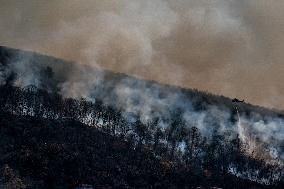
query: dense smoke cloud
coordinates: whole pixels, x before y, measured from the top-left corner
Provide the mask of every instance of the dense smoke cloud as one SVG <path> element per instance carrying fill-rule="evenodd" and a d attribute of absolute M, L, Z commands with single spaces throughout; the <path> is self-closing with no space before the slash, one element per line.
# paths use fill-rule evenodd
<path fill-rule="evenodd" d="M 153 1 L 147 0 L 117 0 L 104 1 L 82 0 L 69 1 L 59 0 L 44 1 L 30 0 L 13 1 L 1 1 L 0 14 L 0 41 L 2 45 L 32 50 L 51 55 L 75 61 L 92 66 L 97 66 L 142 77 L 148 79 L 181 86 L 195 88 L 229 96 L 243 98 L 253 103 L 272 107 L 283 108 L 283 78 L 281 74 L 284 70 L 282 62 L 284 44 L 283 39 L 284 23 L 283 16 L 284 1 L 273 0 L 269 1 L 263 0 L 178 0 L 174 1 L 160 0 Z M 75 86 L 70 82 L 82 83 L 86 81 L 85 76 L 73 74 L 74 78 L 62 89 L 66 92 L 66 88 L 74 88 L 71 95 L 79 95 L 82 87 Z"/>
<path fill-rule="evenodd" d="M 81 0 L 68 1 L 60 0 L 40 1 L 36 0 L 10 1 L 0 2 L 0 41 L 2 45 L 31 50 L 67 59 L 77 63 L 66 66 L 54 61 L 52 65 L 42 59 L 37 61 L 35 57 L 19 54 L 6 69 L 0 67 L 0 84 L 11 71 L 17 73 L 16 85 L 25 86 L 32 84 L 37 86 L 53 81 L 60 93 L 68 97 L 85 97 L 92 100 L 97 96 L 101 95 L 106 102 L 124 109 L 124 111 L 140 115 L 143 123 L 158 117 L 168 118 L 179 109 L 187 126 L 196 126 L 204 136 L 210 137 L 215 129 L 221 133 L 229 132 L 240 134 L 243 140 L 249 144 L 248 152 L 258 151 L 257 140 L 270 144 L 265 148 L 271 156 L 284 160 L 284 154 L 281 145 L 283 141 L 283 120 L 276 118 L 269 118 L 264 121 L 257 114 L 249 116 L 241 115 L 242 124 L 236 127 L 236 123 L 231 121 L 232 116 L 231 111 L 214 106 L 206 107 L 205 111 L 195 111 L 191 101 L 178 90 L 167 93 L 158 85 L 149 86 L 146 82 L 133 80 L 128 78 L 109 83 L 112 93 L 103 93 L 100 89 L 100 84 L 107 85 L 105 75 L 97 68 L 103 68 L 134 75 L 147 79 L 180 86 L 196 88 L 227 96 L 243 98 L 253 103 L 263 105 L 280 108 L 284 108 L 283 85 L 283 78 L 281 74 L 284 70 L 282 62 L 284 45 L 283 39 L 284 24 L 283 1 L 249 0 L 178 0 L 174 1 L 160 0 L 153 1 L 149 0 L 111 0 L 107 1 Z M 47 78 L 42 83 L 42 72 L 47 66 L 51 66 L 54 76 L 52 81 Z M 159 126 L 167 127 L 169 123 L 165 120 L 161 120 Z M 99 87 L 95 91 L 94 86 Z"/>

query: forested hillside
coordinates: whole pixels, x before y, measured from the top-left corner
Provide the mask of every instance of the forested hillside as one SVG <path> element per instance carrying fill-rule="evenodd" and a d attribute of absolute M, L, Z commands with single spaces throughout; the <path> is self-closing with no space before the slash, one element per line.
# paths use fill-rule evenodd
<path fill-rule="evenodd" d="M 244 175 L 241 176 L 266 183 L 279 185 L 279 178 L 275 179 L 275 175 L 281 176 L 282 170 L 276 165 L 267 164 L 264 160 L 252 158 L 246 155 L 237 136 L 230 138 L 215 133 L 210 140 L 204 137 L 196 127 L 189 128 L 184 126 L 178 115 L 174 117 L 169 128 L 163 130 L 157 126 L 158 119 L 145 125 L 138 119 L 132 123 L 124 119 L 121 110 L 105 105 L 100 101 L 91 103 L 84 100 L 64 99 L 60 95 L 47 93 L 46 91 L 33 88 L 22 89 L 6 85 L 1 87 L 0 101 L 1 105 L 1 150 L 2 184 L 47 188 L 71 188 L 80 183 L 86 183 L 103 188 L 111 187 L 132 188 L 166 188 L 184 188 L 201 186 L 211 186 L 244 188 L 244 186 L 265 187 L 255 182 L 238 178 L 234 175 L 234 170 Z M 185 146 L 179 145 L 182 140 Z"/>
<path fill-rule="evenodd" d="M 0 164 L 2 168 L 1 186 L 12 186 L 37 188 L 74 188 L 77 184 L 87 183 L 99 188 L 195 188 L 199 186 L 207 187 L 238 188 L 283 188 L 283 161 L 284 157 L 283 132 L 283 115 L 281 111 L 272 110 L 244 103 L 234 103 L 231 99 L 194 90 L 164 85 L 102 70 L 98 70 L 80 65 L 41 55 L 1 47 L 0 52 L 0 110 L 1 144 Z"/>

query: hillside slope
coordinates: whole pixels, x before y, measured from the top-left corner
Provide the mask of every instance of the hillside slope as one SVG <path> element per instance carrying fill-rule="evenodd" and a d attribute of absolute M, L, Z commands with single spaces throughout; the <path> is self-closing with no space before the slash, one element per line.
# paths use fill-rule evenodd
<path fill-rule="evenodd" d="M 125 162 L 132 161 L 140 180 L 131 185 L 132 180 L 124 175 L 117 179 L 131 188 L 158 187 L 166 183 L 178 188 L 189 186 L 196 186 L 202 183 L 207 186 L 219 185 L 226 188 L 238 181 L 248 184 L 257 185 L 256 183 L 240 179 L 247 178 L 252 181 L 272 186 L 281 185 L 284 174 L 284 119 L 283 112 L 239 102 L 234 102 L 229 98 L 210 94 L 192 89 L 185 89 L 174 86 L 163 85 L 156 82 L 142 80 L 123 74 L 115 73 L 82 64 L 62 60 L 29 52 L 0 47 L 0 110 L 7 118 L 3 125 L 10 129 L 17 125 L 24 128 L 39 128 L 38 133 L 33 130 L 29 135 L 18 136 L 14 139 L 12 134 L 5 138 L 13 137 L 12 142 L 19 138 L 24 138 L 18 143 L 23 149 L 22 144 L 34 137 L 32 145 L 43 144 L 40 151 L 45 145 L 37 135 L 47 140 L 46 144 L 50 144 L 55 141 L 60 144 L 56 152 L 64 153 L 68 157 L 75 151 L 76 158 L 80 154 L 91 156 L 96 153 L 101 154 L 105 157 L 112 156 L 114 152 L 98 152 L 91 148 L 86 149 L 74 143 L 79 138 L 84 142 L 88 138 L 89 142 L 83 145 L 87 146 L 93 142 L 98 143 L 97 150 L 102 146 L 105 151 L 116 143 L 122 143 L 127 146 L 123 155 L 132 158 L 120 160 L 124 166 Z M 90 182 L 86 177 L 96 174 L 90 170 L 99 170 L 93 164 L 96 159 L 91 159 L 81 165 L 80 159 L 72 161 L 78 169 L 70 179 L 65 178 L 59 181 L 63 173 L 52 179 L 60 186 L 64 183 L 71 183 L 78 178 Z M 146 173 L 138 174 L 144 160 L 150 167 L 145 166 L 150 175 L 154 174 L 155 181 L 150 181 Z M 14 170 L 21 166 L 22 159 L 9 163 L 3 164 L 5 170 L 9 170 L 12 165 Z M 28 149 L 28 156 L 36 155 L 39 149 Z M 79 132 L 90 133 L 83 139 L 77 135 Z M 104 139 L 115 141 L 106 145 L 101 143 Z M 44 135 L 50 136 L 50 132 L 55 137 L 50 142 Z M 103 139 L 95 140 L 95 135 L 103 135 Z M 32 157 L 30 161 L 42 161 L 37 157 Z M 110 159 L 107 163 L 101 162 L 97 163 L 108 166 Z M 81 169 L 89 169 L 86 173 L 81 173 Z M 35 175 L 46 171 L 41 169 Z M 30 169 L 23 175 L 34 171 Z M 49 152 L 45 152 L 44 156 L 48 157 Z M 72 145 L 65 149 L 67 143 Z M 12 151 L 16 151 L 12 143 Z M 54 130 L 44 130 L 50 127 Z M 126 167 L 124 172 L 130 172 Z M 7 152 L 3 151 L 3 158 Z"/>
<path fill-rule="evenodd" d="M 106 105 L 122 110 L 124 117 L 128 120 L 134 120 L 139 116 L 143 123 L 159 120 L 159 126 L 165 128 L 170 125 L 170 121 L 174 116 L 178 114 L 188 127 L 197 127 L 205 137 L 210 138 L 214 131 L 220 134 L 229 133 L 242 136 L 242 142 L 252 144 L 258 141 L 271 145 L 268 148 L 271 154 L 277 155 L 278 159 L 284 160 L 284 140 L 283 136 L 284 132 L 284 115 L 282 111 L 270 109 L 245 103 L 232 102 L 232 99 L 223 96 L 219 96 L 193 89 L 186 89 L 175 86 L 164 85 L 153 81 L 147 81 L 123 74 L 100 69 L 95 66 L 91 67 L 82 63 L 76 63 L 34 53 L 0 46 L 0 84 L 8 83 L 23 88 L 35 87 L 50 92 L 57 93 L 65 97 L 70 97 L 78 99 L 83 97 L 89 101 L 101 101 Z M 249 152 L 256 151 L 255 147 L 251 144 Z M 237 112 L 239 112 L 239 119 L 237 113 Z"/>
<path fill-rule="evenodd" d="M 13 116 L 2 112 L 0 115 L 0 165 L 2 173 L 1 185 L 5 184 L 11 188 L 19 188 L 12 185 L 25 186 L 28 188 L 73 188 L 79 184 L 90 184 L 98 188 L 195 188 L 198 186 L 210 187 L 208 186 L 217 186 L 225 188 L 270 188 L 247 180 L 243 180 L 228 174 L 221 178 L 215 177 L 214 175 L 198 174 L 180 165 L 173 166 L 170 161 L 156 158 L 151 150 L 144 148 L 140 150 L 135 149 L 133 144 L 99 131 L 95 128 L 91 128 L 75 121 L 61 121 L 42 119 L 26 116 Z"/>

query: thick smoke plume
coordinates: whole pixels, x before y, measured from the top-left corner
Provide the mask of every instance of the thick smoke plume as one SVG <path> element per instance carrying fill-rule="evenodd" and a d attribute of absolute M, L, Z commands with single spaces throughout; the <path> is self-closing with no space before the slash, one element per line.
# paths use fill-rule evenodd
<path fill-rule="evenodd" d="M 0 14 L 0 43 L 4 45 L 31 50 L 71 60 L 92 66 L 96 65 L 105 68 L 138 76 L 147 79 L 180 86 L 196 88 L 232 97 L 244 98 L 253 103 L 283 109 L 283 79 L 282 75 L 284 68 L 282 63 L 284 42 L 283 37 L 284 25 L 283 14 L 284 2 L 277 0 L 178 0 L 174 1 L 164 0 L 122 0 L 118 1 L 114 0 L 103 1 L 99 0 L 76 0 L 72 1 L 60 0 L 42 1 L 34 0 L 11 1 L 1 1 Z M 79 84 L 75 88 L 79 91 L 72 91 L 72 95 L 83 91 L 79 80 L 83 77 L 75 74 L 72 85 Z"/>
<path fill-rule="evenodd" d="M 242 122 L 242 128 L 238 128 L 236 123 L 229 120 L 237 115 L 226 109 L 215 106 L 207 106 L 201 110 L 194 110 L 195 102 L 189 99 L 178 89 L 166 91 L 160 85 L 149 85 L 144 81 L 137 81 L 129 78 L 114 80 L 99 69 L 103 68 L 134 75 L 142 78 L 180 86 L 196 88 L 227 96 L 244 98 L 253 103 L 274 107 L 283 108 L 283 79 L 282 75 L 284 68 L 282 63 L 283 57 L 284 40 L 283 36 L 284 24 L 283 1 L 249 0 L 178 0 L 174 1 L 162 0 L 120 0 L 99 1 L 91 0 L 76 0 L 72 1 L 56 0 L 45 1 L 31 0 L 0 2 L 0 42 L 4 45 L 31 50 L 63 58 L 77 62 L 67 65 L 60 63 L 56 60 L 51 62 L 31 56 L 19 54 L 14 58 L 13 63 L 4 68 L 0 67 L 0 77 L 2 84 L 6 76 L 13 72 L 17 73 L 16 86 L 26 86 L 32 84 L 38 86 L 44 86 L 52 90 L 56 90 L 67 97 L 84 97 L 94 101 L 98 95 L 107 103 L 124 108 L 126 112 L 139 114 L 145 122 L 158 117 L 165 118 L 160 123 L 160 127 L 167 127 L 167 118 L 178 111 L 188 126 L 196 126 L 205 135 L 209 137 L 216 130 L 221 133 L 230 132 L 241 134 L 245 143 L 249 144 L 249 152 L 255 152 L 258 148 L 254 142 L 259 140 L 268 144 L 268 155 L 284 161 L 283 145 L 283 120 L 279 118 L 267 118 L 263 119 L 258 115 L 240 115 Z M 102 84 L 106 88 L 113 88 L 105 92 L 101 91 Z M 52 69 L 50 73 L 48 67 Z"/>

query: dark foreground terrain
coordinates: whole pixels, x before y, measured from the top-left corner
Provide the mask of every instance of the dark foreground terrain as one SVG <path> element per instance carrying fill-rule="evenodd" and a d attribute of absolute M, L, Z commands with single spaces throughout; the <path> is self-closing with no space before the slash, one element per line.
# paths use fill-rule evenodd
<path fill-rule="evenodd" d="M 58 121 L 43 119 L 39 119 L 27 116 L 13 116 L 6 113 L 0 113 L 0 154 L 1 178 L 0 188 L 75 188 L 75 186 L 82 183 L 91 185 L 95 188 L 195 188 L 199 186 L 206 188 L 210 186 L 217 186 L 223 188 L 269 188 L 256 183 L 241 179 L 225 173 L 222 177 L 206 173 L 193 173 L 190 169 L 186 168 L 181 165 L 173 164 L 170 161 L 157 158 L 153 155 L 152 151 L 145 148 L 135 149 L 133 145 L 129 142 L 125 142 L 118 137 L 114 137 L 110 135 L 72 120 Z"/>

